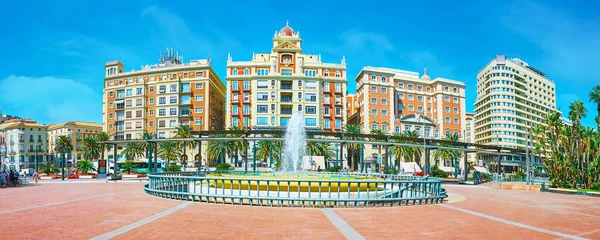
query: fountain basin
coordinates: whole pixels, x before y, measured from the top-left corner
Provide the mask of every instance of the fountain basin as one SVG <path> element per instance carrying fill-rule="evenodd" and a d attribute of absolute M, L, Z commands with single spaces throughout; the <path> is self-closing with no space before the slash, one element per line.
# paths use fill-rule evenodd
<path fill-rule="evenodd" d="M 372 180 L 382 180 L 381 178 L 361 176 L 341 175 L 313 174 L 301 173 L 303 174 L 281 174 L 267 173 L 245 174 L 225 174 L 215 173 L 208 176 L 213 178 L 205 184 L 209 187 L 240 190 L 278 191 L 287 192 L 331 192 L 335 193 L 340 192 L 359 192 L 375 191 L 381 183 L 374 182 L 372 183 L 367 181 Z M 231 178 L 242 179 L 244 180 L 230 180 Z M 344 182 L 344 180 L 352 180 L 348 182 Z M 364 180 L 364 182 L 356 181 L 357 180 Z M 223 180 L 218 179 L 223 177 Z"/>

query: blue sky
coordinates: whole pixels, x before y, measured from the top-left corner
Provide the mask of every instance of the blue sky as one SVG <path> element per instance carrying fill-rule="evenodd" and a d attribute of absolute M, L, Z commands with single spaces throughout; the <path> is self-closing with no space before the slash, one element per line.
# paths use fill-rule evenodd
<path fill-rule="evenodd" d="M 227 54 L 231 53 L 234 60 L 250 60 L 253 52 L 268 52 L 274 32 L 282 28 L 287 20 L 294 29 L 301 32 L 305 53 L 321 53 L 325 62 L 339 62 L 344 54 L 347 61 L 350 89 L 355 90 L 354 77 L 364 65 L 381 66 L 421 72 L 426 64 L 430 75 L 464 81 L 467 85 L 467 107 L 470 112 L 476 95 L 475 80 L 477 72 L 497 54 L 519 57 L 544 72 L 557 83 L 557 105 L 566 112 L 570 102 L 580 98 L 590 112 L 585 124 L 594 127 L 595 105 L 588 102 L 588 94 L 592 86 L 600 84 L 600 78 L 595 70 L 600 49 L 600 3 L 592 1 L 470 1 L 361 1 L 353 3 L 346 1 L 306 1 L 299 2 L 271 1 L 65 1 L 10 1 L 3 3 L 4 12 L 0 17 L 0 26 L 4 33 L 0 40 L 0 105 L 5 113 L 33 118 L 45 124 L 73 120 L 101 122 L 101 96 L 105 62 L 117 59 L 123 62 L 127 71 L 157 62 L 160 51 L 168 47 L 176 48 L 188 60 L 210 57 L 218 74 L 224 79 Z"/>

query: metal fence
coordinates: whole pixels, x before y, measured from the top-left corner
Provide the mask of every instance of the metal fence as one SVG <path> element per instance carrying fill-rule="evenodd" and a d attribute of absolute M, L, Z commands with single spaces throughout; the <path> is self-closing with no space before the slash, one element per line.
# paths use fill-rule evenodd
<path fill-rule="evenodd" d="M 259 174 L 269 174 L 273 172 L 216 172 L 195 172 L 155 173 L 149 174 L 149 183 L 143 188 L 147 194 L 165 198 L 199 202 L 222 204 L 260 206 L 283 207 L 388 207 L 392 206 L 441 203 L 447 196 L 446 190 L 442 188 L 442 179 L 437 178 L 379 174 L 343 173 L 315 173 L 311 175 L 322 175 L 324 178 L 293 178 L 288 175 L 268 177 Z"/>

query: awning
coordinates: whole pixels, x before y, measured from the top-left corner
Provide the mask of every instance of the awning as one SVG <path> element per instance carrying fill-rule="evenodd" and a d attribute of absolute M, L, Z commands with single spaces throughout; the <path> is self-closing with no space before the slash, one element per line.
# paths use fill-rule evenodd
<path fill-rule="evenodd" d="M 112 103 L 117 104 L 125 103 L 124 102 L 124 100 L 116 100 Z"/>
<path fill-rule="evenodd" d="M 419 172 L 423 171 L 421 169 L 416 162 L 401 162 L 400 164 L 401 170 L 402 170 L 406 173 L 412 173 Z"/>
<path fill-rule="evenodd" d="M 487 169 L 483 167 L 476 166 L 474 167 L 475 171 L 477 171 L 483 173 L 488 173 Z"/>
<path fill-rule="evenodd" d="M 440 166 L 439 169 L 444 171 L 445 172 L 453 173 L 454 172 L 454 168 L 452 167 Z"/>

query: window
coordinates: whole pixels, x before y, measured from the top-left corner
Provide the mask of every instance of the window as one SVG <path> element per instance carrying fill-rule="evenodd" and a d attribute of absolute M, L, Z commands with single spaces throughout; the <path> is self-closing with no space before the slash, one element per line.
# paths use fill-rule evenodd
<path fill-rule="evenodd" d="M 381 113 L 382 116 L 387 116 L 387 110 L 382 110 Z"/>
<path fill-rule="evenodd" d="M 263 126 L 268 124 L 268 117 L 258 117 L 257 120 L 257 125 L 261 125 Z"/>
<path fill-rule="evenodd" d="M 153 127 L 154 125 L 154 121 L 149 121 L 149 125 L 148 123 L 149 127 Z"/>
<path fill-rule="evenodd" d="M 267 113 L 268 111 L 268 105 L 258 105 L 257 108 L 257 113 Z"/>
<path fill-rule="evenodd" d="M 453 108 L 454 113 L 457 114 L 458 114 L 458 108 Z"/>
<path fill-rule="evenodd" d="M 195 119 L 195 120 L 194 124 L 197 125 L 202 125 L 202 121 L 199 119 Z"/>
<path fill-rule="evenodd" d="M 239 82 L 235 81 L 233 82 L 232 83 L 232 89 L 234 90 L 238 90 L 238 83 Z"/>
<path fill-rule="evenodd" d="M 171 127 L 176 127 L 177 125 L 177 124 L 176 120 L 170 120 L 169 125 Z"/>
<path fill-rule="evenodd" d="M 249 69 L 245 69 L 244 71 L 244 75 L 249 75 L 250 74 Z"/>
<path fill-rule="evenodd" d="M 232 118 L 232 125 L 234 126 L 238 126 L 238 118 Z"/>
<path fill-rule="evenodd" d="M 408 96 L 408 100 L 412 101 L 413 99 L 414 101 L 414 95 L 410 94 Z"/>
<path fill-rule="evenodd" d="M 387 125 L 388 124 L 384 123 L 382 125 L 382 131 L 386 132 L 387 130 Z"/>
<path fill-rule="evenodd" d="M 238 97 L 239 99 L 238 94 L 238 93 L 232 93 L 232 102 L 238 102 Z"/>
<path fill-rule="evenodd" d="M 323 90 L 325 91 L 329 91 L 330 86 L 328 82 L 327 82 L 323 84 Z"/>
<path fill-rule="evenodd" d="M 153 105 L 154 103 L 154 98 L 150 98 L 149 100 L 149 104 Z"/>
<path fill-rule="evenodd" d="M 383 105 L 387 105 L 387 99 L 381 99 L 381 104 Z"/>
<path fill-rule="evenodd" d="M 423 90 L 423 86 L 419 85 L 418 84 L 417 89 L 418 91 L 422 91 Z"/>
<path fill-rule="evenodd" d="M 154 116 L 154 110 L 149 110 L 149 116 Z"/>
<path fill-rule="evenodd" d="M 398 133 L 400 132 L 400 126 L 396 126 L 395 128 L 395 132 Z"/>
<path fill-rule="evenodd" d="M 371 115 L 373 116 L 377 116 L 377 111 L 378 113 L 377 109 L 371 109 Z"/>
<path fill-rule="evenodd" d="M 267 92 L 257 92 L 257 100 L 260 101 L 268 101 L 268 99 L 269 93 Z"/>
<path fill-rule="evenodd" d="M 449 90 L 448 86 L 445 86 L 444 89 L 444 91 L 448 91 Z"/>
<path fill-rule="evenodd" d="M 373 94 L 374 93 L 377 93 L 377 87 L 376 86 L 372 86 L 371 90 Z"/>
<path fill-rule="evenodd" d="M 170 87 L 170 92 L 177 92 L 177 84 L 171 84 Z"/>
<path fill-rule="evenodd" d="M 315 81 L 306 81 L 306 89 L 313 90 L 315 90 L 317 87 L 317 82 Z"/>
<path fill-rule="evenodd" d="M 371 78 L 372 81 L 376 81 L 376 76 L 374 75 L 372 75 Z"/>
<path fill-rule="evenodd" d="M 414 111 L 414 106 L 413 105 L 409 105 L 408 110 L 410 111 Z"/>
<path fill-rule="evenodd" d="M 141 88 L 136 88 L 136 95 L 141 95 L 142 93 L 142 88 L 140 87 Z"/>
<path fill-rule="evenodd" d="M 316 107 L 314 106 L 306 106 L 305 109 L 305 113 L 308 114 L 316 114 Z"/>
<path fill-rule="evenodd" d="M 236 69 L 234 69 L 232 74 L 234 75 L 238 75 L 238 70 Z"/>
<path fill-rule="evenodd" d="M 448 96 L 444 96 L 445 103 L 446 102 L 450 102 L 450 97 Z"/>
<path fill-rule="evenodd" d="M 337 92 L 341 92 L 341 84 L 340 83 L 336 83 L 335 86 L 335 91 Z"/>
<path fill-rule="evenodd" d="M 418 106 L 417 109 L 418 112 L 423 112 L 423 107 L 422 106 Z"/>
<path fill-rule="evenodd" d="M 325 95 L 324 98 L 324 103 L 328 104 L 329 102 L 330 104 L 330 96 L 329 95 Z"/>
<path fill-rule="evenodd" d="M 127 118 L 131 118 L 132 116 L 132 112 L 130 111 L 128 111 L 125 113 L 126 117 Z"/>
<path fill-rule="evenodd" d="M 376 123 L 372 123 L 372 130 L 377 130 L 378 128 L 378 124 Z"/>
<path fill-rule="evenodd" d="M 330 120 L 328 119 L 324 119 L 324 128 L 330 128 Z"/>
<path fill-rule="evenodd" d="M 275 124 L 276 123 L 275 116 L 271 116 L 271 123 Z"/>
<path fill-rule="evenodd" d="M 165 93 L 166 91 L 166 86 L 165 85 L 161 85 L 159 88 L 159 93 Z"/>
<path fill-rule="evenodd" d="M 404 99 L 404 94 L 399 94 L 398 97 L 401 101 L 402 100 Z"/>
<path fill-rule="evenodd" d="M 316 118 L 306 118 L 305 121 L 306 126 L 310 127 L 314 127 L 317 126 L 316 122 Z"/>
<path fill-rule="evenodd" d="M 170 116 L 178 115 L 177 114 L 177 109 L 175 108 L 170 108 Z"/>
<path fill-rule="evenodd" d="M 457 88 L 453 88 L 453 92 L 456 93 L 457 93 Z"/>
<path fill-rule="evenodd" d="M 132 100 L 126 100 L 125 105 L 127 107 L 131 107 L 132 105 Z"/>
<path fill-rule="evenodd" d="M 170 102 L 169 100 L 170 104 L 176 104 L 177 102 L 177 96 L 170 96 Z"/>
<path fill-rule="evenodd" d="M 371 98 L 371 104 L 377 104 L 377 99 L 375 98 Z"/>
<path fill-rule="evenodd" d="M 418 102 L 423 102 L 423 96 L 418 96 L 418 98 L 417 96 Z"/>
<path fill-rule="evenodd" d="M 244 102 L 249 102 L 249 93 L 244 93 Z"/>
<path fill-rule="evenodd" d="M 268 80 L 258 80 L 257 83 L 257 88 L 262 89 L 264 89 L 268 88 Z"/>
<path fill-rule="evenodd" d="M 166 116 L 166 109 L 159 109 L 159 116 Z"/>
<path fill-rule="evenodd" d="M 408 84 L 408 90 L 413 90 L 413 84 Z"/>
<path fill-rule="evenodd" d="M 142 99 L 136 99 L 136 106 L 142 106 Z"/>
<path fill-rule="evenodd" d="M 137 110 L 136 112 L 136 116 L 137 118 L 142 117 L 142 110 Z"/>
<path fill-rule="evenodd" d="M 244 117 L 243 119 L 243 123 L 245 127 L 249 126 L 249 118 L 248 117 Z"/>
<path fill-rule="evenodd" d="M 341 75 L 339 71 L 336 71 L 335 76 L 336 77 L 338 77 L 338 79 Z"/>
<path fill-rule="evenodd" d="M 195 107 L 195 113 L 203 113 L 203 107 Z"/>
<path fill-rule="evenodd" d="M 282 69 L 281 71 L 281 75 L 284 76 L 292 76 L 292 70 L 290 69 Z"/>
<path fill-rule="evenodd" d="M 126 96 L 132 96 L 132 89 L 126 89 Z"/>
<path fill-rule="evenodd" d="M 164 120 L 160 120 L 159 123 L 159 127 L 165 127 L 165 121 Z"/>
<path fill-rule="evenodd" d="M 340 107 L 336 107 L 336 116 L 341 116 L 341 108 Z"/>
<path fill-rule="evenodd" d="M 328 116 L 329 114 L 330 116 L 330 108 L 329 107 L 325 107 L 324 110 L 324 115 Z"/>
<path fill-rule="evenodd" d="M 324 71 L 324 76 L 327 77 L 329 76 L 329 71 L 327 70 Z"/>
<path fill-rule="evenodd" d="M 450 112 L 450 107 L 445 107 L 445 112 L 448 113 Z"/>
<path fill-rule="evenodd" d="M 238 110 L 238 106 L 234 106 L 236 105 L 232 106 L 232 114 L 236 115 L 239 114 Z"/>
<path fill-rule="evenodd" d="M 305 96 L 305 100 L 308 102 L 316 102 L 316 94 L 314 93 L 306 93 Z"/>
<path fill-rule="evenodd" d="M 166 104 L 166 97 L 160 97 L 159 100 L 159 104 Z"/>
<path fill-rule="evenodd" d="M 453 98 L 453 103 L 458 103 L 458 98 L 456 97 Z"/>
<path fill-rule="evenodd" d="M 385 94 L 387 93 L 387 88 L 386 87 L 382 87 L 381 90 L 382 93 Z"/>
<path fill-rule="evenodd" d="M 196 101 L 203 101 L 203 94 L 198 94 L 200 95 L 196 95 L 195 98 Z M 237 98 L 237 93 L 235 95 Z"/>
<path fill-rule="evenodd" d="M 454 119 L 454 124 L 458 124 L 458 118 L 454 118 L 453 121 Z"/>
<path fill-rule="evenodd" d="M 445 121 L 446 123 L 450 123 L 450 117 L 445 117 Z"/>
<path fill-rule="evenodd" d="M 341 129 L 341 125 L 342 123 L 340 119 L 336 119 L 335 124 L 335 128 L 337 129 Z"/>
<path fill-rule="evenodd" d="M 382 76 L 381 79 L 382 82 L 386 82 L 387 81 L 386 77 Z"/>
<path fill-rule="evenodd" d="M 244 105 L 243 112 L 245 114 L 249 114 L 249 105 Z"/>
<path fill-rule="evenodd" d="M 195 87 L 197 88 L 195 89 L 203 89 L 203 83 L 196 83 Z M 236 91 L 237 89 L 237 82 L 234 82 L 236 86 Z"/>

